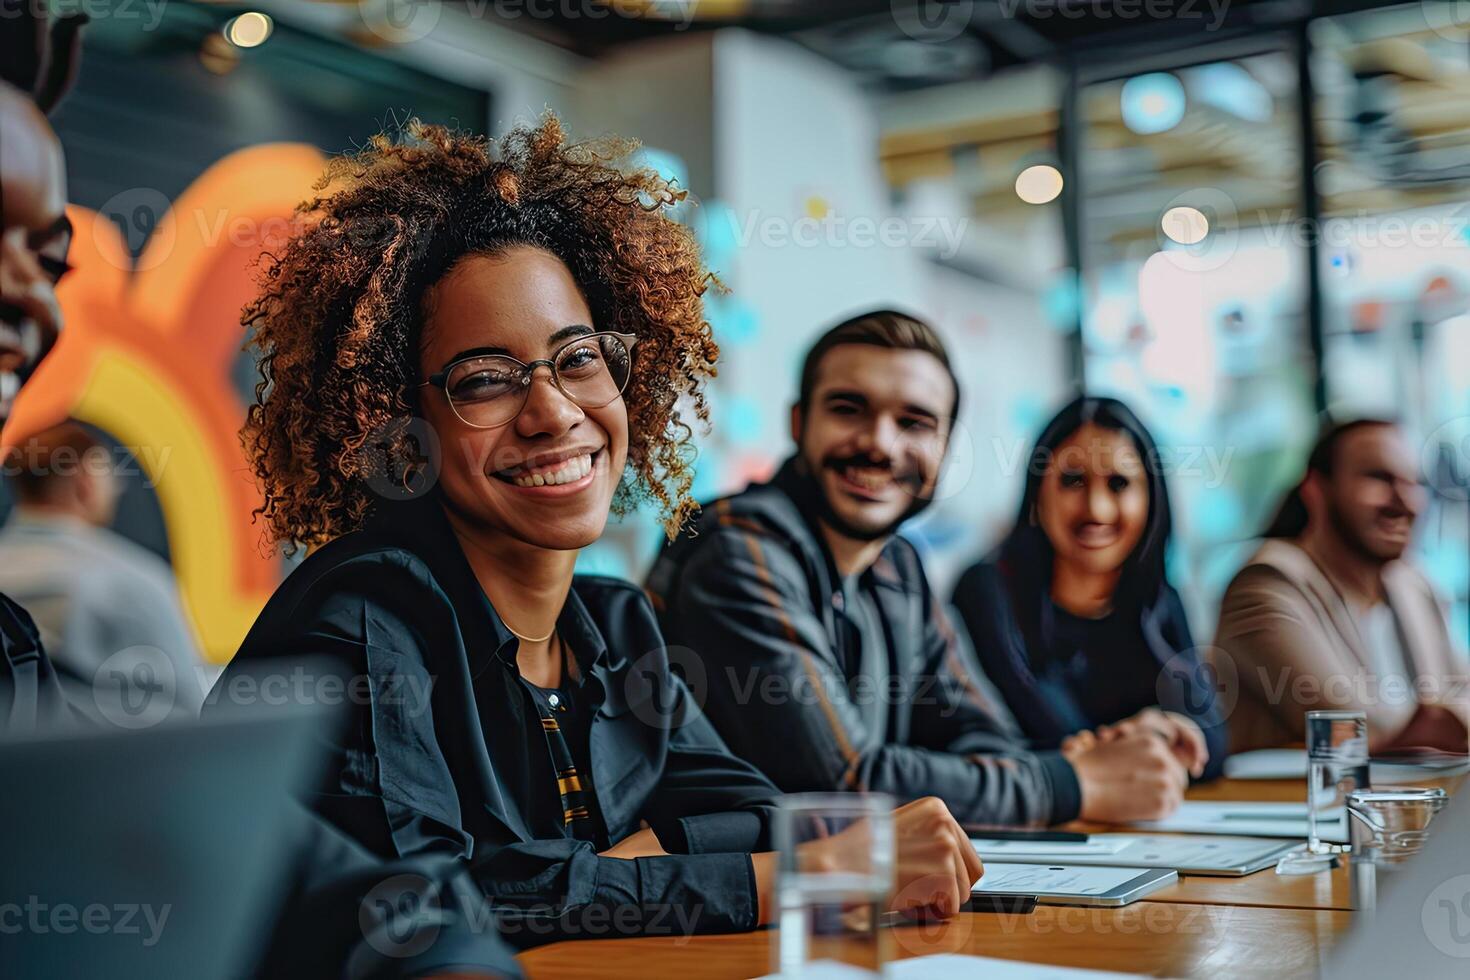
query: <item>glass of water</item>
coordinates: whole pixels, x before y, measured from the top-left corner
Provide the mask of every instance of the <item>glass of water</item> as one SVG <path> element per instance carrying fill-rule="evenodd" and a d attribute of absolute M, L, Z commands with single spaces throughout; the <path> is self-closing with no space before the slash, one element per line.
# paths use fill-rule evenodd
<path fill-rule="evenodd" d="M 1310 873 L 1332 867 L 1333 855 L 1346 851 L 1350 839 L 1347 812 L 1347 798 L 1352 792 L 1369 788 L 1368 732 L 1366 715 L 1363 711 L 1321 710 L 1306 713 L 1307 787 L 1307 844 L 1305 850 L 1284 856 L 1278 868 L 1283 873 Z"/>
<path fill-rule="evenodd" d="M 1375 911 L 1378 869 L 1394 870 L 1405 865 L 1421 851 L 1428 840 L 1430 823 L 1449 798 L 1442 788 L 1397 787 L 1385 791 L 1362 790 L 1349 794 L 1347 799 L 1352 854 L 1350 883 L 1353 907 L 1360 911 Z"/>
<path fill-rule="evenodd" d="M 879 926 L 893 888 L 895 855 L 892 798 L 879 794 L 800 794 L 781 797 L 773 830 L 779 857 L 778 886 L 779 927 L 773 966 L 782 977 L 799 977 L 820 962 L 839 962 L 875 976 L 880 975 L 886 958 L 886 934 Z M 828 841 L 818 849 L 810 846 L 818 841 Z M 825 859 L 817 864 L 819 850 Z"/>

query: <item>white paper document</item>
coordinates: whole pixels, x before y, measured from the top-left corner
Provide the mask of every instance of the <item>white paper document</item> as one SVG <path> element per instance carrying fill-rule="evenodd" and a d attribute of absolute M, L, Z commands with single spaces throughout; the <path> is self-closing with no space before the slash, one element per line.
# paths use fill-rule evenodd
<path fill-rule="evenodd" d="M 897 961 L 888 965 L 886 975 L 894 980 L 950 980 L 982 978 L 986 980 L 1105 980 L 1109 978 L 1125 978 L 1139 975 L 1107 972 L 956 954 L 936 954 Z"/>
<path fill-rule="evenodd" d="M 1226 758 L 1224 765 L 1224 776 L 1233 779 L 1255 779 L 1272 780 L 1305 779 L 1307 771 L 1306 749 L 1263 749 L 1232 755 Z"/>
<path fill-rule="evenodd" d="M 1307 774 L 1307 762 L 1305 749 L 1262 749 L 1230 756 L 1225 760 L 1224 775 L 1228 778 L 1239 779 L 1281 780 L 1305 779 Z M 1458 758 L 1448 755 L 1434 756 L 1421 761 L 1408 757 L 1401 759 L 1375 759 L 1370 762 L 1370 783 L 1375 784 L 1399 784 L 1429 777 L 1447 776 L 1470 772 L 1470 758 Z"/>
<path fill-rule="evenodd" d="M 1183 873 L 1202 874 L 1242 874 L 1272 865 L 1283 850 L 1296 845 L 1292 842 L 1275 839 L 1205 835 L 1173 835 L 1095 834 L 1085 843 L 972 839 L 972 844 L 984 861 L 991 862 L 1108 865 L 1138 868 L 1171 868 Z"/>
<path fill-rule="evenodd" d="M 1307 836 L 1306 803 L 1222 802 L 1185 801 L 1174 814 L 1162 820 L 1132 824 L 1137 829 L 1166 832 L 1279 838 L 1304 840 Z M 1338 813 L 1335 817 L 1318 820 L 1319 837 L 1326 840 L 1345 840 L 1344 814 Z"/>
<path fill-rule="evenodd" d="M 899 960 L 886 964 L 883 976 L 889 980 L 1010 980 L 1125 980 L 1140 975 L 1098 971 L 957 954 L 936 954 Z M 792 977 L 801 980 L 858 980 L 872 975 L 849 964 L 827 960 L 809 964 Z M 787 980 L 784 976 L 773 975 L 764 980 Z"/>

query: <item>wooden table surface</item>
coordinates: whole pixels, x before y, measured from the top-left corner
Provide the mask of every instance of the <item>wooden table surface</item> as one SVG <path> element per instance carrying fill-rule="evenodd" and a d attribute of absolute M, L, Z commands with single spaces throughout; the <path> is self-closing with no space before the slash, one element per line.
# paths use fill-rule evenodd
<path fill-rule="evenodd" d="M 1349 922 L 1350 912 L 1144 902 L 1115 910 L 1041 906 L 1032 915 L 964 915 L 941 925 L 888 930 L 891 956 L 901 958 L 939 953 L 959 953 L 1083 968 L 1119 970 L 1171 977 L 1310 977 L 1316 974 L 1319 957 Z M 683 938 L 589 940 L 557 943 L 521 955 L 519 962 L 532 980 L 621 977 L 746 978 L 770 974 L 775 930 L 767 929 L 745 934 Z"/>
<path fill-rule="evenodd" d="M 966 914 L 945 923 L 885 930 L 890 956 L 904 958 L 939 953 L 960 953 L 1040 963 L 1162 976 L 1313 977 L 1336 939 L 1351 923 L 1347 869 L 1317 875 L 1284 877 L 1269 869 L 1242 878 L 1182 877 L 1178 884 L 1119 910 L 1041 906 L 1032 915 Z M 772 972 L 773 928 L 738 935 L 590 940 L 556 943 L 522 954 L 519 961 L 531 980 L 620 977 L 749 978 Z M 1190 800 L 1295 801 L 1305 797 L 1303 781 L 1220 781 L 1190 790 Z M 1459 782 L 1424 781 L 1453 791 Z"/>

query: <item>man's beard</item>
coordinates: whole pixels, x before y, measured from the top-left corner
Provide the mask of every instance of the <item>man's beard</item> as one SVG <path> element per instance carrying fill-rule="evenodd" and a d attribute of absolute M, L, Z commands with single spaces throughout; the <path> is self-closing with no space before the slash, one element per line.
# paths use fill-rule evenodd
<path fill-rule="evenodd" d="M 1386 556 L 1372 549 L 1364 537 L 1348 520 L 1344 515 L 1342 509 L 1330 501 L 1327 510 L 1329 522 L 1337 535 L 1347 548 L 1358 557 L 1371 564 L 1382 566 L 1400 557 L 1402 553 Z"/>
<path fill-rule="evenodd" d="M 917 493 L 911 493 L 911 503 L 900 515 L 880 527 L 873 529 L 855 526 L 840 515 L 832 505 L 825 492 L 818 474 L 812 473 L 810 465 L 804 457 L 800 457 L 801 471 L 809 486 L 811 498 L 821 521 L 843 536 L 857 541 L 871 542 L 892 536 L 902 524 L 924 511 L 933 501 L 932 496 L 922 496 Z M 824 469 L 839 469 L 848 465 L 867 463 L 873 465 L 866 457 L 855 456 L 824 461 L 820 466 Z M 906 481 L 895 476 L 895 481 L 905 486 L 913 481 Z"/>

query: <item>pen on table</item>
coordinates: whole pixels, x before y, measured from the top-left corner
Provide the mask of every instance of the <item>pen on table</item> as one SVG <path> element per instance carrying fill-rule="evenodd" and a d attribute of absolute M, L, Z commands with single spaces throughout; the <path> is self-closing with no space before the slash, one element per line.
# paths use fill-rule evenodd
<path fill-rule="evenodd" d="M 1008 895 L 974 895 L 959 908 L 962 913 L 1030 914 L 1034 912 L 1039 900 L 1039 896 L 1022 894 Z M 914 909 L 905 912 L 891 911 L 884 913 L 880 920 L 881 925 L 887 927 L 928 923 L 940 921 L 927 909 Z"/>

